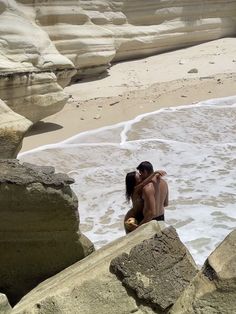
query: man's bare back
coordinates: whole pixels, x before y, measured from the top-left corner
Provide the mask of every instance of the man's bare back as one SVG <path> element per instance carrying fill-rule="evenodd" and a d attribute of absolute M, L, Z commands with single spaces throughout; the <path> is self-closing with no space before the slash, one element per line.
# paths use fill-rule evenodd
<path fill-rule="evenodd" d="M 164 207 L 168 206 L 168 186 L 165 180 L 160 178 L 156 180 L 158 182 L 154 183 L 153 183 L 155 190 L 156 211 L 156 217 L 158 217 L 162 215 L 164 215 Z"/>
<path fill-rule="evenodd" d="M 149 221 L 154 219 L 159 220 L 164 220 L 164 207 L 168 206 L 168 186 L 165 180 L 161 178 L 154 178 L 152 182 L 146 185 L 143 189 L 142 198 L 143 196 L 144 202 L 144 207 L 143 212 L 144 218 L 142 222 L 140 223 L 142 224 Z"/>

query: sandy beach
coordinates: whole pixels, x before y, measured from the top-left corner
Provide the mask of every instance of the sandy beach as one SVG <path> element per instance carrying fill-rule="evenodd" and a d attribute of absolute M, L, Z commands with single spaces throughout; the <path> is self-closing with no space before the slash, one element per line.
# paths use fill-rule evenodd
<path fill-rule="evenodd" d="M 140 114 L 157 110 L 161 108 L 195 103 L 203 100 L 235 95 L 236 91 L 236 38 L 225 38 L 195 46 L 141 59 L 119 63 L 112 65 L 107 73 L 93 79 L 85 80 L 69 86 L 64 90 L 72 96 L 62 111 L 39 122 L 32 128 L 25 138 L 21 152 L 35 148 L 42 145 L 55 143 L 66 139 L 81 132 L 132 119 Z"/>

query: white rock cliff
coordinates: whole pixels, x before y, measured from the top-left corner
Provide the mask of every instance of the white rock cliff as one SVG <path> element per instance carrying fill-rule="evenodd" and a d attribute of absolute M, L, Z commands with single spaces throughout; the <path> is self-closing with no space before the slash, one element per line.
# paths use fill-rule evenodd
<path fill-rule="evenodd" d="M 69 97 L 62 90 L 71 80 L 100 73 L 110 66 L 112 62 L 140 57 L 216 39 L 222 37 L 236 35 L 236 0 L 230 0 L 127 0 L 103 0 L 99 1 L 91 0 L 52 0 L 44 1 L 22 0 L 0 0 L 0 98 L 14 111 L 25 117 L 34 123 L 62 109 Z"/>

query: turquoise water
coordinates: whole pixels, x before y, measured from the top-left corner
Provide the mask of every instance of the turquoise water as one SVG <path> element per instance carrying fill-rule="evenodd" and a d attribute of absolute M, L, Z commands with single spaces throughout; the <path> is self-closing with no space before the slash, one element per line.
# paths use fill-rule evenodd
<path fill-rule="evenodd" d="M 155 169 L 163 169 L 167 171 L 166 179 L 169 185 L 170 193 L 170 203 L 166 211 L 166 223 L 175 226 L 181 239 L 189 249 L 196 262 L 201 265 L 214 248 L 236 227 L 236 96 L 227 98 L 210 100 L 193 105 L 164 109 L 137 117 L 133 120 L 96 130 L 82 133 L 58 144 L 49 145 L 21 154 L 18 159 L 37 164 L 46 164 L 54 166 L 57 171 L 65 172 L 75 179 L 75 183 L 72 187 L 79 199 L 80 228 L 95 244 L 97 248 L 123 235 L 123 218 L 130 205 L 126 203 L 125 198 L 124 179 L 127 172 L 135 170 L 136 166 L 143 160 L 148 160 L 153 163 Z"/>

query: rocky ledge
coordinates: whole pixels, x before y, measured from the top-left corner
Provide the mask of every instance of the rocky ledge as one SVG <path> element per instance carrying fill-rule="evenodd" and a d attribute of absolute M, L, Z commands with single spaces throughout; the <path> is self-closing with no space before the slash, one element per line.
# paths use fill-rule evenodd
<path fill-rule="evenodd" d="M 234 313 L 236 306 L 235 294 L 236 290 L 236 278 L 235 274 L 236 252 L 235 247 L 236 231 L 232 232 L 207 259 L 201 270 L 197 268 L 187 249 L 180 240 L 174 228 L 153 221 L 142 226 L 135 231 L 113 242 L 73 265 L 39 285 L 23 298 L 12 310 L 12 314 L 46 314 L 50 313 L 93 314 L 101 313 L 108 314 L 121 314 L 136 313 L 151 314 L 155 313 L 162 314 L 195 314 L 204 313 L 211 314 L 220 313 L 225 314 Z"/>

